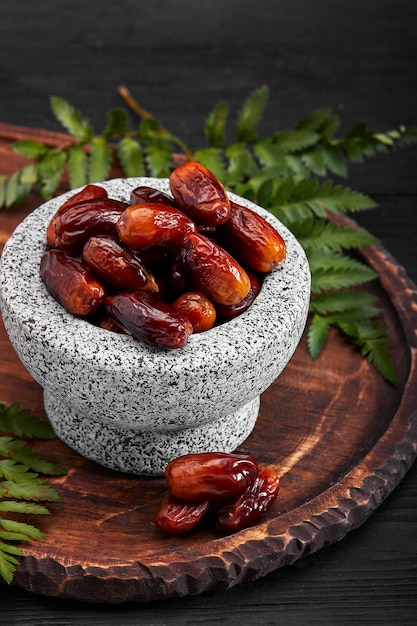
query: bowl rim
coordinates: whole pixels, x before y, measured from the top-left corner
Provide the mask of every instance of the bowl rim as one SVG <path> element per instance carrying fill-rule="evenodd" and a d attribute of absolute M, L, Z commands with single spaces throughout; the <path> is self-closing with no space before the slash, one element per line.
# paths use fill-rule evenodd
<path fill-rule="evenodd" d="M 46 225 L 60 204 L 83 187 L 69 191 L 45 202 L 26 217 L 17 227 L 5 245 L 1 259 L 0 307 L 14 312 L 16 321 L 26 327 L 32 336 L 42 327 L 42 340 L 58 353 L 63 351 L 62 335 L 66 335 L 66 351 L 70 360 L 88 362 L 92 344 L 103 344 L 103 349 L 95 352 L 95 370 L 118 367 L 116 362 L 108 359 L 109 354 L 122 352 L 124 357 L 121 369 L 128 358 L 151 369 L 160 370 L 162 360 L 168 368 L 189 367 L 195 353 L 203 351 L 206 359 L 211 352 L 214 361 L 218 360 L 224 351 L 217 349 L 226 343 L 236 358 L 243 353 L 248 358 L 259 349 L 252 325 L 261 323 L 267 326 L 271 342 L 279 342 L 287 330 L 279 310 L 275 316 L 270 304 L 278 299 L 288 313 L 289 306 L 297 305 L 301 309 L 310 295 L 310 272 L 304 250 L 286 226 L 269 212 L 252 202 L 228 191 L 230 199 L 257 211 L 278 230 L 283 237 L 287 247 L 287 258 L 281 265 L 266 276 L 261 291 L 250 308 L 239 316 L 202 333 L 192 334 L 183 348 L 167 350 L 145 344 L 129 336 L 104 330 L 85 319 L 77 318 L 65 310 L 47 291 L 38 271 L 40 259 L 46 248 Z M 97 184 L 106 188 L 110 196 L 126 200 L 131 190 L 140 185 L 149 185 L 169 193 L 169 180 L 150 177 L 115 178 Z M 297 272 L 292 271 L 291 264 L 297 260 Z M 45 309 L 49 321 L 54 323 L 45 325 Z M 290 319 L 297 319 L 299 312 Z"/>

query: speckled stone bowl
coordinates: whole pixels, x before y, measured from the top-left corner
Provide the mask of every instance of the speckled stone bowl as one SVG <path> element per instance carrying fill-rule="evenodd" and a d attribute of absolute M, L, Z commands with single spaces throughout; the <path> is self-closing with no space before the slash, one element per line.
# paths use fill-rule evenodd
<path fill-rule="evenodd" d="M 231 451 L 237 448 L 253 430 L 259 412 L 260 394 L 276 379 L 291 357 L 299 341 L 306 322 L 310 292 L 310 273 L 305 255 L 300 245 L 285 227 L 267 212 L 246 200 L 230 194 L 232 199 L 258 211 L 277 228 L 286 241 L 288 256 L 282 265 L 266 277 L 261 292 L 249 310 L 237 318 L 203 333 L 191 335 L 185 347 L 168 351 L 150 347 L 128 336 L 101 329 L 68 313 L 48 293 L 39 275 L 40 258 L 46 249 L 46 227 L 55 211 L 71 193 L 67 193 L 44 204 L 28 216 L 17 228 L 5 246 L 1 260 L 0 303 L 6 329 L 13 345 L 25 367 L 44 389 L 45 410 L 58 436 L 68 445 L 86 457 L 112 469 L 133 473 L 155 475 L 162 474 L 168 461 L 181 454 L 214 450 Z M 167 179 L 131 178 L 101 183 L 108 191 L 110 197 L 128 201 L 131 190 L 141 184 L 169 191 Z"/>

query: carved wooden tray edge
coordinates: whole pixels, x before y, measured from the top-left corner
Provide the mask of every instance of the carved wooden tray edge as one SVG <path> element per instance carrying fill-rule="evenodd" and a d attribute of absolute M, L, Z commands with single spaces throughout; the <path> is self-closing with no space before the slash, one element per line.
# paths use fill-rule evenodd
<path fill-rule="evenodd" d="M 199 594 L 209 591 L 231 588 L 238 584 L 257 579 L 343 538 L 352 530 L 360 526 L 382 503 L 399 484 L 417 457 L 417 410 L 415 398 L 417 383 L 417 289 L 404 270 L 382 246 L 378 245 L 364 251 L 364 256 L 371 266 L 380 272 L 382 267 L 381 283 L 389 292 L 391 301 L 401 320 L 410 353 L 410 370 L 403 388 L 402 401 L 385 432 L 359 463 L 355 466 L 336 483 L 309 501 L 277 518 L 268 519 L 257 526 L 209 543 L 207 547 L 199 545 L 198 551 L 171 551 L 166 559 L 115 564 L 107 568 L 98 567 L 93 564 L 85 567 L 70 565 L 66 568 L 49 557 L 27 555 L 17 569 L 15 583 L 31 591 L 77 600 L 97 602 L 97 594 L 100 589 L 100 602 L 118 603 L 127 601 L 144 602 Z"/>

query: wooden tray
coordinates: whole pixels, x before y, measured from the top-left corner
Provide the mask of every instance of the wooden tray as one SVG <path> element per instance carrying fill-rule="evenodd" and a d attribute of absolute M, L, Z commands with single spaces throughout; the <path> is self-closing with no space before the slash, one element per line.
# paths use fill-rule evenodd
<path fill-rule="evenodd" d="M 365 521 L 399 483 L 417 456 L 417 289 L 394 259 L 380 245 L 363 252 L 364 259 L 380 274 L 381 280 L 373 287 L 380 297 L 393 349 L 393 358 L 398 375 L 398 386 L 389 385 L 336 332 L 332 334 L 321 357 L 314 364 L 308 355 L 304 338 L 286 369 L 262 397 L 260 417 L 253 433 L 239 450 L 255 456 L 261 464 L 272 464 L 282 476 L 281 493 L 264 522 L 253 528 L 225 537 L 215 532 L 209 520 L 193 533 L 182 537 L 166 537 L 152 523 L 166 487 L 164 479 L 135 477 L 110 471 L 83 458 L 58 440 L 36 444 L 38 450 L 67 469 L 67 475 L 50 481 L 62 496 L 63 503 L 50 505 L 52 515 L 36 520 L 47 540 L 24 546 L 25 555 L 17 568 L 14 583 L 36 593 L 93 602 L 149 601 L 228 588 L 245 581 L 253 580 L 338 540 Z M 44 415 L 41 390 L 20 363 L 1 325 L 0 330 L 0 399 L 4 402 L 22 401 L 36 413 Z M 5 241 L 17 222 L 40 201 L 32 198 L 24 211 L 8 215 L 0 212 L 0 244 Z"/>

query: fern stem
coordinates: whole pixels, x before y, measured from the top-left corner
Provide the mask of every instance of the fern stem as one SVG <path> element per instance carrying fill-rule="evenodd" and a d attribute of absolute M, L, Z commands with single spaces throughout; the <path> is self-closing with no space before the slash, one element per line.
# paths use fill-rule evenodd
<path fill-rule="evenodd" d="M 153 116 L 142 107 L 133 97 L 128 88 L 124 86 L 120 86 L 118 89 L 118 92 L 128 107 L 134 112 L 141 117 L 145 119 L 153 119 Z M 161 126 L 161 131 L 170 135 L 173 143 L 179 147 L 184 153 L 189 161 L 194 159 L 192 152 L 185 142 L 168 131 L 165 127 Z"/>

